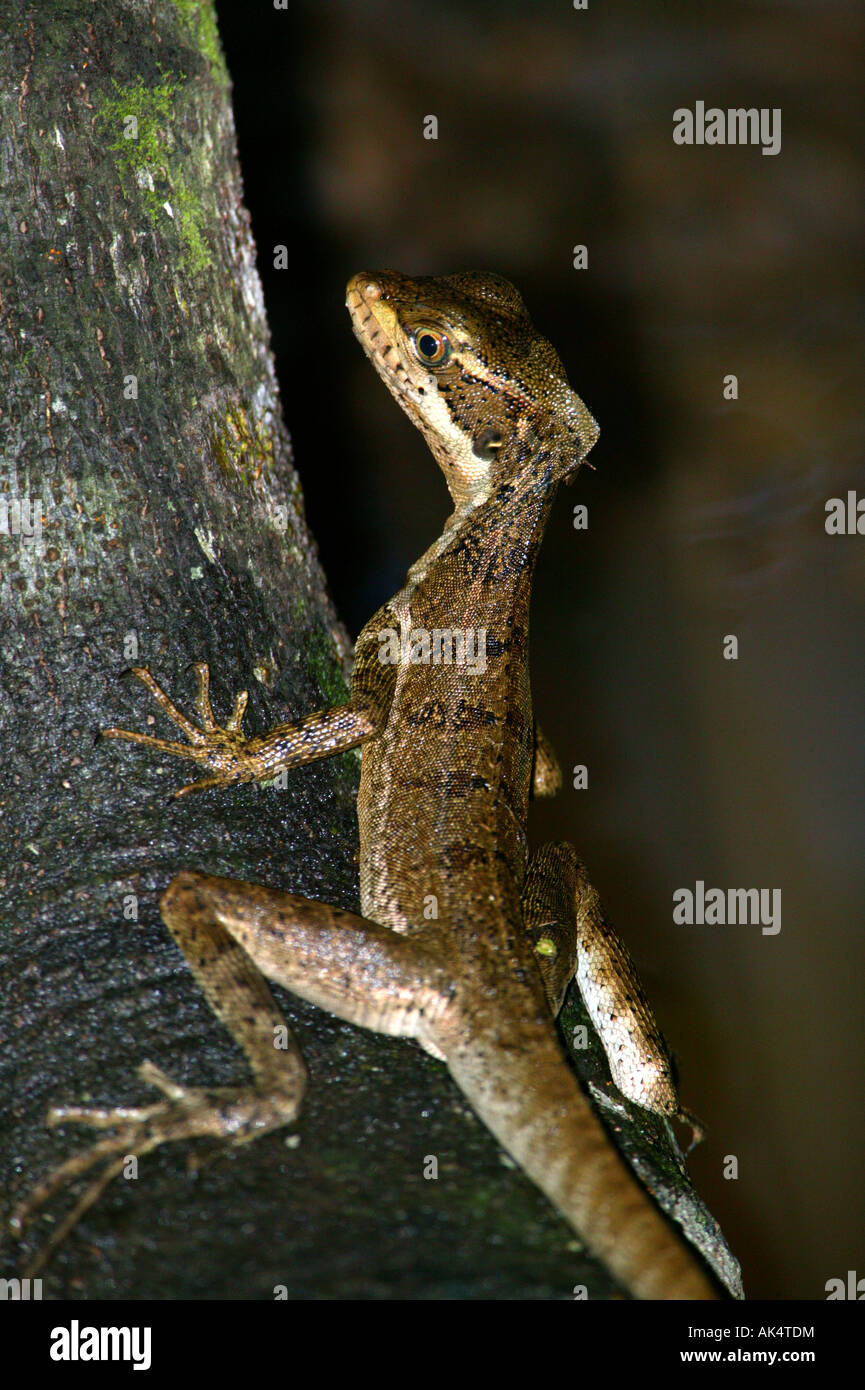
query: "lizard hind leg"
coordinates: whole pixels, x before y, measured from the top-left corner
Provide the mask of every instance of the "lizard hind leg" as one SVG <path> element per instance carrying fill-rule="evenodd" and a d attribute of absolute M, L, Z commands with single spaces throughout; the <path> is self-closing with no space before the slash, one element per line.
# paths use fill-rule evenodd
<path fill-rule="evenodd" d="M 605 915 L 598 893 L 590 883 L 587 872 L 571 844 L 551 842 L 541 847 L 530 859 L 522 896 L 524 919 L 534 947 L 552 1013 L 557 1016 L 571 978 L 576 978 L 584 1002 L 604 1048 L 613 1080 L 624 1096 L 645 1108 L 691 1125 L 696 1143 L 703 1133 L 698 1121 L 682 1109 L 667 1048 L 627 948 Z"/>
<path fill-rule="evenodd" d="M 103 1108 L 57 1107 L 49 1112 L 48 1123 L 53 1127 L 74 1123 L 102 1132 L 101 1138 L 57 1167 L 14 1212 L 9 1224 L 11 1234 L 19 1239 L 31 1217 L 62 1189 L 86 1177 L 90 1179 L 81 1197 L 30 1263 L 27 1274 L 37 1273 L 130 1157 L 140 1158 L 166 1143 L 208 1136 L 234 1145 L 247 1142 L 296 1119 L 306 1085 L 306 1067 L 265 980 L 229 932 L 217 922 L 200 896 L 183 892 L 183 879 L 195 879 L 196 875 L 182 875 L 169 886 L 161 900 L 162 915 L 205 992 L 213 1010 L 243 1048 L 252 1072 L 252 1084 L 217 1087 L 188 1087 L 176 1083 L 150 1061 L 137 1068 L 140 1079 L 162 1092 L 164 1099 L 150 1105 Z"/>
<path fill-rule="evenodd" d="M 175 1083 L 150 1062 L 141 1066 L 139 1076 L 162 1091 L 166 1099 L 149 1106 L 106 1109 L 62 1108 L 50 1113 L 50 1124 L 79 1123 L 106 1133 L 88 1149 L 66 1161 L 36 1189 L 10 1222 L 13 1234 L 20 1235 L 28 1218 L 61 1188 L 89 1174 L 92 1181 L 31 1268 L 39 1268 L 122 1167 L 128 1155 L 142 1156 L 165 1143 L 208 1135 L 232 1144 L 244 1143 L 292 1121 L 298 1113 L 306 1082 L 304 1062 L 269 989 L 268 978 L 353 1023 L 386 1033 L 415 1037 L 424 1045 L 449 999 L 443 950 L 435 934 L 403 937 L 373 922 L 321 902 L 242 882 L 185 871 L 173 880 L 160 898 L 161 914 L 214 1011 L 244 1052 L 252 1073 L 252 1084 L 212 1088 L 188 1088 Z"/>

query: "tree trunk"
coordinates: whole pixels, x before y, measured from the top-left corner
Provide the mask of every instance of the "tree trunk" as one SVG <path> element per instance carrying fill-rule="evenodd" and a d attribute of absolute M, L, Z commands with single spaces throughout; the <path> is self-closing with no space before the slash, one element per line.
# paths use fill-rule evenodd
<path fill-rule="evenodd" d="M 2 1178 L 7 1212 L 61 1159 L 90 1143 L 90 1131 L 45 1127 L 49 1104 L 152 1102 L 134 1070 L 145 1058 L 188 1084 L 226 1084 L 243 1076 L 243 1061 L 210 1012 L 157 914 L 157 892 L 183 866 L 264 883 L 356 908 L 356 753 L 289 774 L 285 788 L 242 787 L 170 801 L 170 792 L 195 776 L 184 763 L 93 737 L 110 724 L 174 736 L 142 691 L 116 679 L 129 664 L 145 665 L 191 713 L 191 661 L 209 662 L 217 717 L 229 711 L 236 690 L 250 690 L 247 733 L 345 698 L 348 646 L 325 591 L 282 421 L 248 219 L 242 203 L 227 79 L 209 4 L 75 2 L 58 9 L 36 3 L 6 4 L 0 44 L 3 233 L 0 249 L 0 730 L 5 766 L 0 792 Z M 138 1182 L 116 1180 L 60 1248 L 44 1276 L 48 1297 L 272 1297 L 276 1285 L 292 1296 L 568 1296 L 575 1282 L 601 1297 L 612 1288 L 604 1272 L 574 1255 L 569 1231 L 522 1175 L 504 1168 L 495 1143 L 469 1115 L 442 1067 L 406 1043 L 364 1033 L 280 993 L 311 1070 L 309 1097 L 297 1127 L 228 1153 L 193 1144 L 169 1146 L 141 1160 Z M 51 1229 L 45 1216 L 30 1231 L 24 1251 L 42 1245 Z M 20 1273 L 21 1255 L 6 1241 L 2 1273 Z M 439 1157 L 439 1181 L 424 1181 L 424 1157 Z M 72 1200 L 62 1193 L 49 1207 L 56 1217 Z"/>

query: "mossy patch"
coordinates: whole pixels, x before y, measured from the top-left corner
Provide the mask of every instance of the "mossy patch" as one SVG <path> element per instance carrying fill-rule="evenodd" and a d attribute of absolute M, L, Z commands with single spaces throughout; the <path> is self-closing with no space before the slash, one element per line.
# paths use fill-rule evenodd
<path fill-rule="evenodd" d="M 227 81 L 224 59 L 220 44 L 218 28 L 214 6 L 211 0 L 175 0 L 175 5 L 183 23 L 192 31 L 197 49 L 208 61 L 214 78 L 221 81 Z"/>
<path fill-rule="evenodd" d="M 274 444 L 272 434 L 258 421 L 254 420 L 242 406 L 231 405 L 226 407 L 214 421 L 211 431 L 211 444 L 216 462 L 225 476 L 246 486 L 259 479 L 263 472 L 270 472 L 274 462 Z"/>
<path fill-rule="evenodd" d="M 119 172 L 136 183 L 136 195 L 151 226 L 163 237 L 173 226 L 182 244 L 181 265 L 190 273 L 200 273 L 212 264 L 212 256 L 205 242 L 202 229 L 201 190 L 211 188 L 212 173 L 209 167 L 198 168 L 195 189 L 187 180 L 190 150 L 180 154 L 175 132 L 182 115 L 185 73 L 170 79 L 165 76 L 156 86 L 149 86 L 140 75 L 126 85 L 112 81 L 116 95 L 102 97 L 97 110 L 96 125 L 108 135 L 107 147 L 115 156 Z M 201 160 L 208 159 L 202 150 Z"/>

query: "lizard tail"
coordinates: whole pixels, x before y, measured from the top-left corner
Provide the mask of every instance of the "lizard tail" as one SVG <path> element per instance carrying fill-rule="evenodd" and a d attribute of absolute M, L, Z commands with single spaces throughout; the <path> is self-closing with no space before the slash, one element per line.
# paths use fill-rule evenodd
<path fill-rule="evenodd" d="M 467 1039 L 448 1052 L 448 1069 L 476 1112 L 512 1157 L 569 1222 L 580 1238 L 634 1297 L 645 1299 L 717 1299 L 718 1292 L 695 1254 L 651 1200 L 616 1151 L 567 1064 L 553 1035 L 543 1029 L 529 1050 L 508 1047 L 493 1036 Z"/>

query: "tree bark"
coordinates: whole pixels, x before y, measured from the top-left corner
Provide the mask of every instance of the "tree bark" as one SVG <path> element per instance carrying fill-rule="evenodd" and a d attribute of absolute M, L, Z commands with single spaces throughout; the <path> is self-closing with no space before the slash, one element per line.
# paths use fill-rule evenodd
<path fill-rule="evenodd" d="M 145 1104 L 155 1099 L 134 1074 L 144 1058 L 188 1084 L 227 1084 L 243 1075 L 243 1061 L 208 1009 L 158 916 L 157 893 L 180 867 L 257 881 L 356 908 L 356 753 L 291 773 L 284 789 L 248 787 L 168 799 L 195 771 L 127 745 L 93 743 L 97 730 L 112 724 L 172 736 L 141 691 L 116 679 L 129 664 L 145 664 L 190 713 L 191 661 L 208 661 L 217 716 L 228 712 L 237 689 L 250 690 L 247 733 L 345 698 L 349 647 L 324 588 L 281 415 L 249 223 L 243 207 L 226 73 L 210 5 L 155 0 L 148 6 L 77 0 L 58 9 L 34 3 L 6 4 L 0 49 L 3 226 L 0 250 L 0 736 L 5 764 L 0 790 L 0 996 L 2 1132 L 0 1154 L 6 1214 L 60 1160 L 91 1142 L 89 1130 L 45 1127 L 49 1104 Z M 522 1175 L 504 1168 L 496 1144 L 468 1113 L 442 1067 L 406 1043 L 358 1031 L 280 993 L 311 1070 L 309 1097 L 297 1127 L 228 1153 L 193 1144 L 169 1146 L 141 1160 L 138 1181 L 115 1181 L 60 1248 L 44 1276 L 47 1297 L 271 1297 L 277 1285 L 295 1297 L 568 1296 L 575 1282 L 602 1297 L 613 1287 L 604 1272 L 574 1252 L 570 1232 Z M 45 1216 L 30 1231 L 24 1251 L 40 1246 L 51 1228 Z M 685 1190 L 667 1149 L 667 1183 L 673 1201 Z M 23 1257 L 6 1241 L 2 1273 L 19 1273 Z M 643 1149 L 656 1155 L 667 1140 L 656 1125 Z M 439 1181 L 424 1181 L 424 1157 L 439 1157 Z M 48 1211 L 69 1209 L 62 1193 Z"/>

